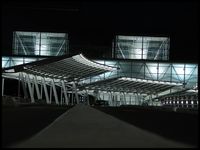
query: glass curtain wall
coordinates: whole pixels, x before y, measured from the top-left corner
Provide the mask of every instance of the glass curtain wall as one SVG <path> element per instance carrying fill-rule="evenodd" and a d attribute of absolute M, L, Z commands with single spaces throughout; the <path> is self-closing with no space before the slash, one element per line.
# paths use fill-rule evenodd
<path fill-rule="evenodd" d="M 120 69 L 112 72 L 108 72 L 103 74 L 99 76 L 96 76 L 90 79 L 91 83 L 92 82 L 103 79 L 117 77 L 128 77 L 132 78 L 145 79 L 163 81 L 173 82 L 180 83 L 184 84 L 185 88 L 193 88 L 197 86 L 198 84 L 198 64 L 179 63 L 163 62 L 152 62 L 148 61 L 142 62 L 131 60 L 133 61 L 123 60 L 95 60 L 96 62 L 107 65 L 117 67 L 121 68 Z"/>
<path fill-rule="evenodd" d="M 68 54 L 68 34 L 64 33 L 51 33 L 31 32 L 25 32 L 17 31 L 13 33 L 13 54 L 16 55 L 24 55 L 35 56 L 33 55 L 42 56 L 57 56 L 61 55 Z"/>
<path fill-rule="evenodd" d="M 3 56 L 2 59 L 2 68 L 6 68 L 14 66 L 28 63 L 44 59 L 45 58 L 39 58 L 25 57 L 13 57 Z"/>
<path fill-rule="evenodd" d="M 169 51 L 170 39 L 167 37 L 154 37 L 134 36 L 123 36 L 119 35 L 115 38 L 112 48 L 112 54 L 113 58 L 128 59 L 139 59 L 158 60 L 168 60 L 169 58 Z"/>

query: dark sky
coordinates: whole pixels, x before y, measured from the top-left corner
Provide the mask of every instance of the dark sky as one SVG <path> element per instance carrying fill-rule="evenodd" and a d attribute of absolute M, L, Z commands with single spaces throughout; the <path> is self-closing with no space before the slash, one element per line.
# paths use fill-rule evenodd
<path fill-rule="evenodd" d="M 114 36 L 118 34 L 131 35 L 170 36 L 171 40 L 170 56 L 171 60 L 198 61 L 198 36 L 199 32 L 198 13 L 198 3 L 194 1 L 161 1 L 137 1 L 133 2 L 129 1 L 94 1 L 96 2 L 88 1 L 52 1 L 13 1 L 8 0 L 2 3 L 2 22 L 1 20 L 2 27 L 2 54 L 4 55 L 8 54 L 11 48 L 12 36 L 12 32 L 16 30 L 35 31 L 66 32 L 70 34 L 70 45 L 71 49 L 81 49 L 81 48 L 90 50 L 94 47 L 105 48 L 105 49 L 111 47 L 111 43 Z"/>

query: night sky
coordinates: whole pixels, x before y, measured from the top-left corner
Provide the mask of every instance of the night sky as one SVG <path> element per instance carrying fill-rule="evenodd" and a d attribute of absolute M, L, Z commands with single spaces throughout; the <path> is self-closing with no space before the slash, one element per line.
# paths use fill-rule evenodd
<path fill-rule="evenodd" d="M 69 33 L 70 49 L 78 50 L 79 49 L 86 49 L 89 51 L 93 51 L 94 55 L 96 49 L 109 49 L 112 45 L 112 40 L 116 34 L 131 35 L 139 35 L 162 36 L 170 36 L 171 40 L 170 51 L 170 59 L 173 61 L 179 60 L 197 62 L 198 60 L 198 35 L 199 31 L 198 12 L 198 2 L 192 1 L 154 1 L 137 1 L 133 2 L 129 1 L 81 1 L 50 1 L 15 1 L 8 0 L 2 3 L 2 19 L 1 23 L 2 37 L 2 55 L 8 55 L 12 48 L 12 32 L 16 30 L 19 31 L 36 31 L 59 32 L 65 32 Z"/>

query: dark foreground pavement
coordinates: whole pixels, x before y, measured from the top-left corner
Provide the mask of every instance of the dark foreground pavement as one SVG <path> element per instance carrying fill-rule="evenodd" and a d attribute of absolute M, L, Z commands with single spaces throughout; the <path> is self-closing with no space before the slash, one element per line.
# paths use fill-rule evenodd
<path fill-rule="evenodd" d="M 104 113 L 89 106 L 81 104 L 75 106 L 61 116 L 46 128 L 34 136 L 27 140 L 10 147 L 17 148 L 179 148 L 194 147 L 183 143 L 180 143 L 173 141 L 167 139 L 147 131 L 143 130 Z"/>

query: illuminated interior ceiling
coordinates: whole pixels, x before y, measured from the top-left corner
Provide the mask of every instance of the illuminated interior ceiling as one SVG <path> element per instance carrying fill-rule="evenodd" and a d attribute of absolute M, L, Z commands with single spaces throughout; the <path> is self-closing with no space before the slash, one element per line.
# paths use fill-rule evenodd
<path fill-rule="evenodd" d="M 116 58 L 131 59 L 140 59 L 159 60 L 168 60 L 169 54 L 169 38 L 167 37 L 151 37 L 133 36 L 126 36 L 118 35 L 120 36 L 116 36 L 115 47 L 112 49 L 115 49 L 115 54 Z"/>
<path fill-rule="evenodd" d="M 148 94 L 156 94 L 165 91 L 174 87 L 179 87 L 183 85 L 179 83 L 174 83 L 166 82 L 151 80 L 140 79 L 132 78 L 118 77 L 116 78 L 115 78 L 99 81 L 88 84 L 83 85 L 79 87 L 79 89 L 96 90 L 106 91 L 119 92 L 135 93 Z"/>
<path fill-rule="evenodd" d="M 112 67 L 105 65 L 99 64 L 89 60 L 86 58 L 81 54 L 66 58 L 66 56 L 50 58 L 46 59 L 40 61 L 27 64 L 13 67 L 9 68 L 7 68 L 3 71 L 8 73 L 11 72 L 19 72 L 19 71 L 34 75 L 55 79 L 60 79 L 70 81 L 74 81 L 91 76 L 97 75 L 103 73 L 117 69 L 116 67 Z"/>

